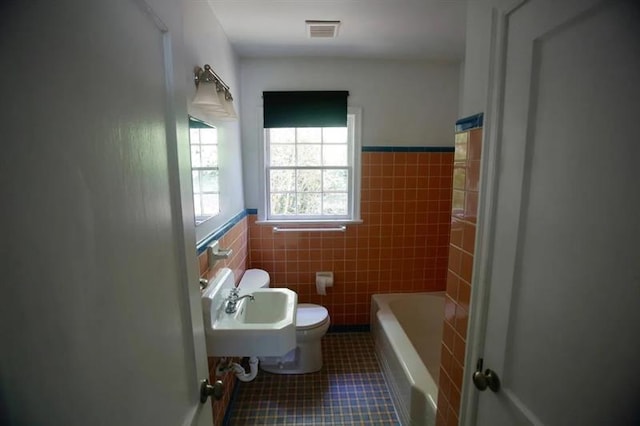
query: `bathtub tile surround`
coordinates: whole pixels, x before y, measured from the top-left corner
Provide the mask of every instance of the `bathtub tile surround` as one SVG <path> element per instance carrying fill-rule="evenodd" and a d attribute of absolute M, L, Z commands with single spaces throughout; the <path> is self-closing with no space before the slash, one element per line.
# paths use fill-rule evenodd
<path fill-rule="evenodd" d="M 447 275 L 445 303 L 445 319 L 442 338 L 437 419 L 437 426 L 458 425 L 462 383 L 464 371 L 464 360 L 473 264 L 476 230 L 476 222 L 482 143 L 482 127 L 472 127 L 482 124 L 482 114 L 459 120 L 456 124 L 453 195 L 449 260 Z"/>
<path fill-rule="evenodd" d="M 264 424 L 273 425 L 400 425 L 373 350 L 373 344 L 369 333 L 330 333 L 322 340 L 324 364 L 323 370 L 311 374 L 287 376 L 271 374 L 261 371 L 253 382 L 239 383 L 237 393 L 232 402 L 227 424 L 231 426 Z"/>
<path fill-rule="evenodd" d="M 483 113 L 479 113 L 468 117 L 462 118 L 457 120 L 455 126 L 455 132 L 460 133 L 464 132 L 471 129 L 478 128 L 483 128 L 484 117 Z"/>
<path fill-rule="evenodd" d="M 216 232 L 211 239 L 218 239 L 222 248 L 229 248 L 233 249 L 232 255 L 227 259 L 219 260 L 214 264 L 212 268 L 209 268 L 206 250 L 202 249 L 198 257 L 200 277 L 207 279 L 212 280 L 221 268 L 227 267 L 233 270 L 235 279 L 237 284 L 246 269 L 248 250 L 247 252 L 248 230 L 246 212 L 243 214 L 238 215 L 222 228 L 219 232 Z M 215 368 L 218 361 L 218 357 L 209 357 L 208 362 L 210 375 L 209 380 L 212 384 L 215 380 L 222 379 L 225 385 L 223 397 L 219 402 L 210 397 L 213 411 L 214 424 L 218 425 L 222 424 L 233 390 L 234 385 L 236 380 L 233 374 L 228 374 L 221 378 L 215 376 Z"/>
<path fill-rule="evenodd" d="M 362 154 L 361 214 L 364 224 L 348 226 L 345 233 L 272 233 L 272 226 L 258 225 L 254 215 L 249 215 L 249 267 L 264 269 L 270 273 L 273 287 L 287 287 L 297 292 L 301 303 L 315 303 L 327 307 L 334 325 L 369 324 L 371 294 L 382 293 L 444 291 L 446 287 L 447 265 L 448 261 L 452 188 L 453 150 L 449 147 L 364 147 Z M 334 271 L 335 283 L 326 296 L 316 295 L 315 276 L 316 271 Z"/>

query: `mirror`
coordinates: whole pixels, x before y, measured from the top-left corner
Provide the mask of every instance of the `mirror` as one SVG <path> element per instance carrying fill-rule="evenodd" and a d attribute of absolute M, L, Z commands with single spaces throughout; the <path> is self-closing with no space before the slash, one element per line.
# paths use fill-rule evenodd
<path fill-rule="evenodd" d="M 219 176 L 218 159 L 218 133 L 215 127 L 196 118 L 189 116 L 189 129 L 193 191 L 193 197 L 195 217 L 195 225 L 197 226 L 218 214 L 220 210 Z"/>

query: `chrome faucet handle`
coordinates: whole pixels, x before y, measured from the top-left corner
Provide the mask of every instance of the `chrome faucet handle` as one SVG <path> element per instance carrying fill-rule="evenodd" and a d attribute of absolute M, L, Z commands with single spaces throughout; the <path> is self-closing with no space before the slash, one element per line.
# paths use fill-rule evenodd
<path fill-rule="evenodd" d="M 208 280 L 204 278 L 200 278 L 199 281 L 200 290 L 204 290 L 207 286 L 208 284 Z"/>
<path fill-rule="evenodd" d="M 239 294 L 239 289 L 236 287 L 235 287 L 230 290 L 229 296 L 230 300 L 232 298 L 238 298 Z"/>
<path fill-rule="evenodd" d="M 225 311 L 227 314 L 231 314 L 236 312 L 236 301 L 234 300 L 228 300 L 226 305 L 225 307 Z"/>
<path fill-rule="evenodd" d="M 230 294 L 227 300 L 225 308 L 225 312 L 229 314 L 235 313 L 237 309 L 237 304 L 243 299 L 248 298 L 253 301 L 255 299 L 252 294 L 248 294 L 241 296 L 238 295 L 238 289 L 233 289 L 235 290 L 231 290 Z"/>

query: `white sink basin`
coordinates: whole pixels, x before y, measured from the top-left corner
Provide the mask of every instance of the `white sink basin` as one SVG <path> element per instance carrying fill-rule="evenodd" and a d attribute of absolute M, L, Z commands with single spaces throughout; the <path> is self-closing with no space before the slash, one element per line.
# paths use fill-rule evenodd
<path fill-rule="evenodd" d="M 239 301 L 233 314 L 225 312 L 226 300 L 231 290 L 235 286 L 232 270 L 223 268 L 202 294 L 204 323 L 207 350 L 208 356 L 281 356 L 296 347 L 295 324 L 297 305 L 297 294 L 289 289 L 277 288 L 256 290 L 251 293 L 255 300 L 245 298 Z M 240 296 L 247 294 L 241 292 Z"/>

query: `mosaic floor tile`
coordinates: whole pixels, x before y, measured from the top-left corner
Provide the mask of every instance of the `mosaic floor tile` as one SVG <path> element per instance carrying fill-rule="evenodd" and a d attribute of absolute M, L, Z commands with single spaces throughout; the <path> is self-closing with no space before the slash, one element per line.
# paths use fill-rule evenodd
<path fill-rule="evenodd" d="M 369 333 L 365 332 L 356 333 L 339 333 L 327 334 L 323 339 L 322 344 L 324 365 L 320 372 L 301 375 L 275 375 L 261 370 L 254 381 L 246 383 L 237 382 L 238 390 L 231 407 L 231 411 L 226 424 L 230 426 L 253 425 L 372 425 L 387 425 L 400 426 L 392 401 L 374 352 L 373 342 Z"/>

